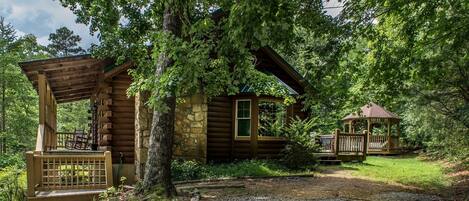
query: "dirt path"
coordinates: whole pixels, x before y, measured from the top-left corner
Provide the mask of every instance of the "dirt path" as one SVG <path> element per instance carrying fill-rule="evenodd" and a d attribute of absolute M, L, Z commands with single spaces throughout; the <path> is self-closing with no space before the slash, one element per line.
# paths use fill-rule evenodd
<path fill-rule="evenodd" d="M 208 182 L 193 184 L 178 185 L 178 189 L 197 189 L 195 194 L 200 196 L 200 200 L 300 200 L 322 200 L 326 201 L 367 200 L 381 200 L 388 201 L 401 200 L 424 201 L 431 201 L 446 200 L 434 193 L 425 192 L 417 188 L 398 184 L 390 184 L 381 182 L 371 181 L 365 178 L 356 177 L 351 175 L 351 171 L 345 170 L 338 170 L 336 171 L 326 171 L 312 177 L 268 178 L 270 179 L 247 179 L 224 181 Z M 193 192 L 195 190 L 188 190 Z"/>

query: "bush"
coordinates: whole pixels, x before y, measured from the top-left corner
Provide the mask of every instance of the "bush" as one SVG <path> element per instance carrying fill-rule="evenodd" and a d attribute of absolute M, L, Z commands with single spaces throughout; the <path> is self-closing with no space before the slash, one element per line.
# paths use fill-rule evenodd
<path fill-rule="evenodd" d="M 316 156 L 315 158 L 314 153 L 318 152 L 320 148 L 318 144 L 315 142 L 314 138 L 311 134 L 311 130 L 315 124 L 315 119 L 310 119 L 302 120 L 297 117 L 290 124 L 285 131 L 286 137 L 288 138 L 288 142 L 285 148 L 281 152 L 281 157 L 280 161 L 287 167 L 291 169 L 309 169 L 314 168 L 317 163 Z"/>
<path fill-rule="evenodd" d="M 26 200 L 25 194 L 26 182 L 26 175 L 25 170 L 16 166 L 11 166 L 3 169 L 0 173 L 0 200 L 21 201 Z"/>
<path fill-rule="evenodd" d="M 205 167 L 201 164 L 195 161 L 191 160 L 174 160 L 171 167 L 172 175 L 173 180 L 177 181 L 186 180 L 192 180 L 196 179 L 205 178 L 207 174 L 207 171 Z"/>
<path fill-rule="evenodd" d="M 25 167 L 25 161 L 23 153 L 19 154 L 10 154 L 0 155 L 0 169 L 2 168 L 14 166 L 17 167 Z"/>

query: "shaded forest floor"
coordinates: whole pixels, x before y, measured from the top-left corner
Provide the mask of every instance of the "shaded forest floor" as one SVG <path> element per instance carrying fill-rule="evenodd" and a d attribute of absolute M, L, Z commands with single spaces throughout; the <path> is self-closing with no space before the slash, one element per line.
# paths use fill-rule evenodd
<path fill-rule="evenodd" d="M 469 199 L 468 193 L 469 188 L 461 186 L 453 186 L 442 189 L 422 189 L 417 187 L 376 181 L 351 175 L 353 170 L 334 170 L 320 173 L 314 177 L 290 177 L 263 179 L 246 179 L 225 181 L 207 182 L 185 185 L 178 185 L 179 189 L 197 188 L 200 195 L 201 200 L 390 200 L 412 200 L 416 201 L 449 200 L 464 200 Z"/>
<path fill-rule="evenodd" d="M 341 166 L 329 166 L 321 168 L 319 172 L 312 177 L 286 177 L 276 178 L 242 179 L 185 184 L 177 185 L 178 189 L 192 194 L 191 198 L 200 197 L 200 200 L 386 200 L 413 200 L 417 201 L 448 200 L 469 200 L 469 172 L 466 166 L 460 165 L 461 167 L 454 166 L 450 167 L 452 171 L 445 171 L 444 178 L 452 182 L 440 181 L 434 181 L 445 185 L 424 186 L 407 182 L 400 182 L 402 178 L 396 181 L 390 180 L 385 180 L 368 175 L 360 174 L 363 170 L 360 166 L 349 164 L 345 164 Z M 381 159 L 370 159 L 371 166 L 379 164 Z M 419 171 L 425 172 L 429 168 L 424 168 Z M 388 160 L 396 160 L 398 158 L 392 158 Z M 403 168 L 404 171 L 410 168 Z"/>

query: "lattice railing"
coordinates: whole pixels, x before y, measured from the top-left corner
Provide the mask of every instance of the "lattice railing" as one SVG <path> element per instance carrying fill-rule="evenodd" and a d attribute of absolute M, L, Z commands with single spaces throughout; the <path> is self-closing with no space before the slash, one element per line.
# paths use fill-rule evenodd
<path fill-rule="evenodd" d="M 111 153 L 107 151 L 106 152 L 84 153 L 37 153 L 29 152 L 26 154 L 27 158 L 28 195 L 29 196 L 34 196 L 36 191 L 60 190 L 71 189 L 103 189 L 112 186 L 112 168 Z"/>

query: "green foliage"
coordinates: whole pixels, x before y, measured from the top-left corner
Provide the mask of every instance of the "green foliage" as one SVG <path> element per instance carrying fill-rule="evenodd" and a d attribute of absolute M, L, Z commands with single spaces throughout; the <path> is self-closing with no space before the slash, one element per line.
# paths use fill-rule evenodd
<path fill-rule="evenodd" d="M 189 160 L 174 160 L 172 163 L 171 167 L 171 171 L 173 180 L 177 181 L 184 180 L 193 180 L 207 177 L 207 171 L 203 165 L 195 161 Z"/>
<path fill-rule="evenodd" d="M 119 182 L 120 182 L 118 186 L 116 187 L 111 187 L 107 189 L 103 192 L 99 194 L 99 200 L 106 201 L 114 201 L 123 200 L 130 201 L 134 201 L 138 200 L 138 198 L 134 196 L 132 192 L 124 188 L 124 185 L 127 179 L 126 177 L 121 177 Z"/>
<path fill-rule="evenodd" d="M 298 1 L 289 1 L 285 0 L 277 1 L 174 1 L 156 2 L 140 1 L 101 1 L 85 2 L 77 0 L 61 0 L 62 4 L 70 8 L 78 17 L 79 22 L 89 24 L 92 32 L 99 31 L 101 42 L 100 47 L 95 47 L 93 53 L 101 56 L 118 58 L 119 62 L 130 60 L 136 63 L 137 68 L 131 71 L 134 80 L 130 92 L 151 91 L 150 105 L 158 109 L 165 109 L 163 101 L 168 96 L 184 97 L 197 93 L 203 93 L 210 97 L 225 94 L 236 94 L 239 90 L 240 86 L 249 85 L 259 94 L 266 94 L 283 97 L 288 96 L 284 87 L 277 83 L 273 77 L 264 74 L 254 69 L 255 62 L 252 52 L 260 47 L 278 45 L 287 46 L 295 34 L 293 25 L 298 24 L 314 26 L 316 19 L 320 20 L 322 3 L 318 0 Z M 182 21 L 181 37 L 177 37 L 162 30 L 163 13 L 167 5 L 177 11 Z M 155 68 L 158 64 L 158 58 L 162 55 L 169 56 L 174 63 L 160 76 L 155 76 Z"/>
<path fill-rule="evenodd" d="M 316 158 L 313 154 L 319 152 L 319 145 L 316 143 L 315 138 L 311 133 L 312 129 L 316 124 L 316 119 L 310 119 L 302 120 L 297 117 L 296 119 L 292 119 L 289 126 L 285 130 L 288 140 L 287 144 L 281 153 L 281 157 L 280 161 L 287 167 L 293 169 L 303 169 L 314 168 L 314 166 L 317 162 Z"/>
<path fill-rule="evenodd" d="M 83 100 L 79 101 L 59 104 L 57 108 L 57 131 L 67 131 L 72 132 L 76 129 L 79 130 L 83 130 L 88 133 L 88 125 L 89 121 L 88 118 L 90 115 L 88 112 L 90 105 L 89 100 Z"/>
<path fill-rule="evenodd" d="M 424 161 L 415 157 L 415 155 L 404 155 L 406 156 L 388 157 L 379 157 L 369 156 L 364 163 L 346 163 L 341 166 L 355 170 L 353 174 L 360 176 L 365 176 L 378 181 L 389 182 L 393 183 L 395 182 L 407 185 L 411 185 L 426 188 L 435 188 L 446 187 L 451 183 L 449 178 L 445 176 L 443 169 L 439 164 L 432 162 Z"/>
<path fill-rule="evenodd" d="M 457 121 L 448 118 L 444 115 L 431 108 L 415 105 L 410 105 L 403 118 L 406 129 L 406 143 L 415 147 L 424 148 L 426 152 L 432 156 L 440 158 L 444 158 L 456 161 L 460 161 L 469 158 L 469 136 L 466 134 L 469 133 L 469 129 Z"/>
<path fill-rule="evenodd" d="M 34 137 L 37 131 L 37 120 L 38 116 L 37 101 L 38 103 L 37 95 L 31 84 L 18 66 L 18 62 L 25 60 L 44 58 L 44 48 L 37 44 L 35 36 L 27 35 L 19 38 L 16 36 L 14 28 L 3 19 L 5 18 L 0 18 L 0 111 L 0 142 L 3 148 L 2 152 L 13 153 L 31 148 L 34 143 Z"/>
<path fill-rule="evenodd" d="M 401 114 L 404 118 L 403 123 L 406 127 L 403 133 L 408 143 L 412 145 L 423 147 L 435 155 L 463 159 L 467 158 L 466 147 L 469 142 L 466 134 L 469 127 L 469 73 L 467 52 L 469 41 L 467 36 L 469 29 L 466 25 L 469 20 L 469 5 L 467 1 L 416 1 L 412 2 L 404 1 L 366 1 L 347 1 L 341 17 L 342 22 L 349 29 L 355 32 L 350 38 L 350 51 L 342 64 L 355 71 L 352 77 L 352 85 L 349 89 L 350 97 L 346 107 L 351 108 L 370 100 L 376 101 Z"/>
<path fill-rule="evenodd" d="M 25 170 L 16 166 L 12 166 L 4 168 L 0 171 L 0 200 L 18 201 L 22 201 L 26 200 L 25 194 L 26 184 L 26 174 Z"/>
<path fill-rule="evenodd" d="M 275 161 L 245 160 L 231 163 L 219 164 L 209 164 L 205 165 L 194 161 L 181 161 L 175 160 L 172 165 L 173 179 L 177 181 L 200 179 L 209 179 L 230 178 L 245 177 L 250 176 L 254 177 L 273 176 L 282 176 L 306 174 L 312 174 L 310 171 L 293 171 Z"/>
<path fill-rule="evenodd" d="M 17 167 L 24 167 L 25 165 L 25 161 L 24 154 L 22 153 L 18 153 L 14 154 L 13 153 L 9 154 L 6 154 L 0 155 L 0 169 L 8 167 L 16 166 Z"/>

